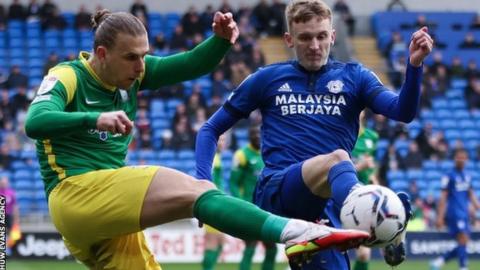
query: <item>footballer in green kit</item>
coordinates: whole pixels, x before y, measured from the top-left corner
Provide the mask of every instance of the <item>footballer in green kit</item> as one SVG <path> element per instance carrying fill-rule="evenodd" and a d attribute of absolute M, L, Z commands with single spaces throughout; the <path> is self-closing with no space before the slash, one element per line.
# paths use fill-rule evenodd
<path fill-rule="evenodd" d="M 260 152 L 260 128 L 254 125 L 249 128 L 249 145 L 237 150 L 234 155 L 233 165 L 230 178 L 230 190 L 232 195 L 247 201 L 252 202 L 255 187 L 260 174 L 265 165 Z M 251 268 L 253 256 L 255 252 L 257 241 L 245 241 L 245 247 L 239 269 L 242 270 L 250 270 Z M 269 242 L 263 242 L 265 249 L 265 257 L 262 266 L 262 270 L 273 270 L 275 265 L 275 258 L 277 251 L 276 244 Z"/>
<path fill-rule="evenodd" d="M 212 26 L 214 35 L 190 51 L 166 57 L 149 56 L 148 34 L 141 21 L 129 13 L 100 10 L 92 18 L 95 35 L 92 53 L 81 52 L 77 60 L 60 64 L 51 69 L 43 81 L 29 109 L 25 125 L 27 135 L 36 140 L 37 152 L 48 198 L 49 210 L 54 225 L 62 235 L 67 247 L 74 257 L 91 269 L 139 270 L 143 269 L 156 270 L 161 269 L 147 245 L 142 230 L 146 228 L 185 218 L 195 217 L 202 222 L 237 237 L 285 243 L 303 255 L 334 246 L 352 242 L 357 245 L 369 234 L 350 230 L 330 230 L 324 226 L 293 219 L 288 219 L 270 214 L 249 203 L 233 198 L 216 189 L 214 184 L 206 180 L 200 180 L 175 170 L 159 166 L 125 166 L 125 159 L 137 108 L 137 93 L 142 90 L 153 89 L 198 77 L 212 71 L 238 37 L 239 31 L 231 13 L 215 13 Z"/>
<path fill-rule="evenodd" d="M 377 172 L 377 165 L 375 160 L 375 156 L 377 148 L 377 144 L 379 137 L 378 133 L 375 131 L 366 127 L 365 118 L 365 110 L 360 115 L 360 127 L 357 141 L 352 152 L 352 158 L 356 168 L 359 181 L 365 184 L 379 184 L 378 180 L 376 176 Z M 353 270 L 368 270 L 369 261 L 371 256 L 371 250 L 367 247 L 362 246 L 357 249 L 357 258 Z"/>

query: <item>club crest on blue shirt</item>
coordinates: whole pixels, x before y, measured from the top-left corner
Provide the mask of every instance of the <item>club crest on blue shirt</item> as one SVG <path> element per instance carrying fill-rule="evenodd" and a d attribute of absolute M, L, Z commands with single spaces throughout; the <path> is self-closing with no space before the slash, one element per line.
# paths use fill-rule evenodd
<path fill-rule="evenodd" d="M 327 87 L 330 93 L 336 94 L 341 92 L 343 89 L 344 83 L 342 81 L 338 80 L 333 80 L 335 81 L 329 81 L 327 85 Z"/>

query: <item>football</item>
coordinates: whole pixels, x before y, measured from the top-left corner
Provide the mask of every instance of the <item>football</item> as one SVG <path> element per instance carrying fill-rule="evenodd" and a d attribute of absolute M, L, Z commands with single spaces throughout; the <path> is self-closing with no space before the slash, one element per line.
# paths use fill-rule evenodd
<path fill-rule="evenodd" d="M 406 217 L 404 206 L 398 196 L 391 190 L 385 187 L 377 185 L 366 185 L 354 189 L 347 197 L 341 209 L 340 217 L 343 227 L 347 229 L 356 229 L 369 232 L 371 236 L 364 245 L 371 247 L 383 247 L 394 241 L 403 231 Z"/>

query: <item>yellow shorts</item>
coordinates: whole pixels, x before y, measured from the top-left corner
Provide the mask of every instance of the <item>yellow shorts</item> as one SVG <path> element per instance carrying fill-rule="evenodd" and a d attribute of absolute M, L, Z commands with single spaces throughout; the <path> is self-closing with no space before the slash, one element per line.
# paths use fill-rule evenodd
<path fill-rule="evenodd" d="M 49 197 L 49 208 L 53 223 L 62 235 L 66 245 L 74 257 L 83 262 L 92 269 L 104 269 L 127 270 L 132 269 L 161 270 L 160 266 L 155 262 L 154 257 L 146 245 L 145 239 L 140 227 L 140 216 L 143 203 L 147 190 L 154 175 L 160 167 L 156 166 L 134 166 L 117 169 L 100 170 L 65 178 L 52 191 Z"/>
<path fill-rule="evenodd" d="M 207 233 L 218 234 L 222 234 L 222 232 L 218 230 L 213 227 L 210 226 L 206 224 L 203 225 L 205 229 L 206 234 Z"/>

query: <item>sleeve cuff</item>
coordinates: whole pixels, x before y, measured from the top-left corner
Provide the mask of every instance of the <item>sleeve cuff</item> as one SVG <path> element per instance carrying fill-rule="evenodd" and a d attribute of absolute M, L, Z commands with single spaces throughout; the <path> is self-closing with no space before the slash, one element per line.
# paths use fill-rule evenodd
<path fill-rule="evenodd" d="M 92 113 L 87 113 L 85 117 L 85 123 L 88 128 L 96 128 L 97 120 L 100 114 L 100 112 L 90 112 Z"/>

